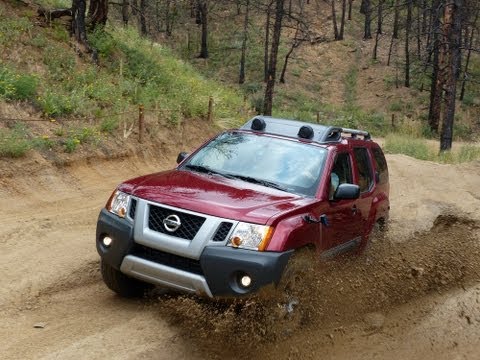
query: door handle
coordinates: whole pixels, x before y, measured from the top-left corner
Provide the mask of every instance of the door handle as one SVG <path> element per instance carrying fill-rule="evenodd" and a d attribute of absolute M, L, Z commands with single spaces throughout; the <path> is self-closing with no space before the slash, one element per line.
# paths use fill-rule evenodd
<path fill-rule="evenodd" d="M 355 215 L 356 214 L 358 210 L 356 205 L 353 205 L 351 209 L 352 213 Z"/>

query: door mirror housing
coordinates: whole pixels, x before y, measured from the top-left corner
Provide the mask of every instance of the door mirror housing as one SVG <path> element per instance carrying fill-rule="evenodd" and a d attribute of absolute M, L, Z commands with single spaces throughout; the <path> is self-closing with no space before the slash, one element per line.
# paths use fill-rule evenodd
<path fill-rule="evenodd" d="M 177 164 L 179 164 L 190 155 L 186 152 L 180 152 L 177 157 L 177 161 L 176 159 Z"/>
<path fill-rule="evenodd" d="M 358 185 L 343 183 L 345 184 L 340 184 L 335 192 L 334 196 L 334 200 L 351 200 L 358 199 L 360 195 L 360 188 Z"/>

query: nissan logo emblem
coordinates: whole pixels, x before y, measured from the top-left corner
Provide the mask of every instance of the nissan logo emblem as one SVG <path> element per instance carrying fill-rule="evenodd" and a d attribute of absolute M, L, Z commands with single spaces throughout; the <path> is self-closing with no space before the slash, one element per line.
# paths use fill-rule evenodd
<path fill-rule="evenodd" d="M 173 214 L 168 216 L 163 220 L 163 225 L 165 229 L 169 232 L 174 232 L 181 226 L 181 222 L 180 218 L 176 215 Z"/>

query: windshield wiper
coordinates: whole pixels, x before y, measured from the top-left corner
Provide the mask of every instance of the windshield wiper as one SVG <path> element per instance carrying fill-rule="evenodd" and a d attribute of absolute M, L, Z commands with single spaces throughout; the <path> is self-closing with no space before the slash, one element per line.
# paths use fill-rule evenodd
<path fill-rule="evenodd" d="M 198 165 L 188 164 L 184 167 L 194 171 L 209 174 L 213 174 L 218 175 L 229 178 L 234 178 L 234 177 L 228 174 L 212 169 L 212 168 L 201 165 Z"/>
<path fill-rule="evenodd" d="M 287 188 L 280 185 L 274 182 L 269 181 L 248 176 L 238 175 L 234 174 L 230 174 L 232 177 L 237 178 L 243 180 L 247 182 L 258 184 L 268 187 L 274 188 L 285 192 L 290 192 Z"/>

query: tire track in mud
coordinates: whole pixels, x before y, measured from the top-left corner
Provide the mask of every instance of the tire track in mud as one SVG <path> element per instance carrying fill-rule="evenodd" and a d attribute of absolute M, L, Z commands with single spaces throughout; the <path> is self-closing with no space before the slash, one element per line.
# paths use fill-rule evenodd
<path fill-rule="evenodd" d="M 149 306 L 153 311 L 157 311 L 179 330 L 181 335 L 195 342 L 198 348 L 203 350 L 205 356 L 235 358 L 268 357 L 262 350 L 266 344 L 281 344 L 294 335 L 298 338 L 307 338 L 321 327 L 323 331 L 335 331 L 363 319 L 365 315 L 377 311 L 384 312 L 432 293 L 443 293 L 459 287 L 464 287 L 480 282 L 480 251 L 479 222 L 448 214 L 438 216 L 429 232 L 418 233 L 406 242 L 398 243 L 388 237 L 388 233 L 373 239 L 368 250 L 359 256 L 347 256 L 326 262 L 306 261 L 307 267 L 297 289 L 292 293 L 272 291 L 268 297 L 226 300 L 206 300 L 191 296 L 165 294 L 151 299 Z"/>

